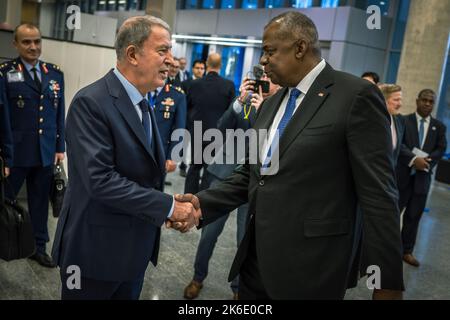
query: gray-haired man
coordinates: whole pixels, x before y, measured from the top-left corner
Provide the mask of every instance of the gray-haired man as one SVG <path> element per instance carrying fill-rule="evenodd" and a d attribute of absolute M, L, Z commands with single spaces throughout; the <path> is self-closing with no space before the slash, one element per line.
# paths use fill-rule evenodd
<path fill-rule="evenodd" d="M 100 80 L 80 90 L 74 98 L 68 114 L 66 136 L 69 165 L 69 185 L 56 233 L 53 254 L 55 260 L 61 268 L 62 299 L 138 299 L 141 291 L 145 272 L 150 260 L 156 266 L 159 247 L 160 227 L 168 218 L 172 221 L 187 221 L 192 225 L 199 222 L 192 205 L 175 202 L 171 196 L 161 192 L 165 171 L 165 157 L 153 112 L 145 98 L 147 93 L 163 85 L 167 77 L 168 67 L 172 60 L 170 29 L 164 21 L 150 16 L 144 16 L 127 19 L 119 30 L 116 41 L 117 67 Z M 71 276 L 74 271 L 82 273 L 80 286 Z"/>

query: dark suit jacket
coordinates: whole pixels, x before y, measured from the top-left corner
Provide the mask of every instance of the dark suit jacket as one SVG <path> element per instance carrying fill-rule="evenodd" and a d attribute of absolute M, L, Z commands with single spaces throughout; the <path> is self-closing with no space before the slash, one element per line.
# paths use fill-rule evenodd
<path fill-rule="evenodd" d="M 429 154 L 429 156 L 432 160 L 429 172 L 421 171 L 416 171 L 414 182 L 414 192 L 418 194 L 427 194 L 430 188 L 432 172 L 438 161 L 441 159 L 445 152 L 447 144 L 446 137 L 446 128 L 444 124 L 436 119 L 431 118 L 430 124 L 422 150 Z M 411 168 L 409 164 L 415 155 L 411 152 L 416 146 L 420 150 L 418 132 L 417 119 L 414 113 L 404 117 L 405 121 L 405 133 L 397 167 L 398 182 L 398 186 L 400 190 L 404 189 L 412 182 L 411 177 Z"/>
<path fill-rule="evenodd" d="M 106 76 L 79 91 L 74 98 L 67 117 L 67 143 L 69 182 L 57 228 L 52 252 L 54 259 L 64 272 L 69 265 L 80 266 L 83 277 L 106 281 L 119 281 L 136 280 L 144 274 L 150 260 L 156 265 L 159 245 L 160 227 L 164 222 L 172 206 L 172 196 L 160 192 L 165 170 L 165 161 L 158 130 L 154 130 L 157 154 L 153 154 L 147 142 L 143 127 L 136 111 L 122 85 L 111 70 Z M 153 115 L 152 126 L 156 129 L 156 123 Z"/>
<path fill-rule="evenodd" d="M 217 128 L 217 123 L 219 119 L 227 109 L 235 97 L 235 91 L 233 82 L 221 77 L 215 72 L 209 72 L 205 77 L 192 81 L 187 94 L 187 98 L 188 122 L 193 123 L 193 121 L 202 121 L 203 132 L 208 129 L 213 128 Z"/>
<path fill-rule="evenodd" d="M 314 82 L 299 108 L 288 124 L 280 141 L 279 172 L 275 175 L 261 176 L 261 164 L 239 166 L 232 175 L 216 188 L 198 193 L 203 215 L 203 223 L 207 224 L 244 203 L 249 202 L 249 227 L 236 255 L 230 274 L 229 279 L 237 275 L 246 256 L 251 238 L 255 237 L 258 262 L 264 287 L 272 299 L 338 299 L 343 297 L 350 281 L 357 277 L 359 258 L 356 251 L 361 241 L 361 226 L 365 234 L 367 247 L 365 264 L 380 266 L 382 288 L 401 290 L 403 286 L 400 230 L 397 203 L 398 194 L 395 183 L 390 130 L 390 120 L 381 91 L 371 83 L 345 73 L 336 71 L 327 65 Z M 281 102 L 288 90 L 284 88 L 262 104 L 254 129 L 269 129 Z M 362 210 L 357 210 L 358 203 Z"/>
<path fill-rule="evenodd" d="M 397 142 L 396 147 L 393 151 L 393 155 L 394 165 L 397 165 L 398 160 L 402 146 L 402 143 L 405 130 L 405 121 L 402 115 L 395 115 L 397 116 L 393 116 L 394 121 L 397 135 Z"/>

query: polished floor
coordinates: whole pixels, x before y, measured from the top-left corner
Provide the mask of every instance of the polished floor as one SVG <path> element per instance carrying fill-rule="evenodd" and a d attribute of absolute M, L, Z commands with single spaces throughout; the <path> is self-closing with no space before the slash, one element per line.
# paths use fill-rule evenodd
<path fill-rule="evenodd" d="M 407 289 L 404 295 L 405 299 L 450 299 L 450 232 L 450 186 L 438 183 L 434 183 L 428 202 L 429 211 L 424 214 L 420 227 L 415 254 L 422 264 L 418 269 L 404 264 L 404 277 Z M 170 300 L 183 299 L 183 290 L 186 284 L 191 280 L 193 273 L 193 264 L 200 231 L 195 230 L 184 234 L 163 228 L 159 261 L 158 267 L 149 266 L 146 273 L 141 299 L 159 299 Z M 43 268 L 33 261 L 26 259 L 9 262 L 0 261 L 0 299 L 20 299 L 51 300 L 60 298 L 59 270 Z M 236 215 L 231 215 L 219 240 L 210 263 L 210 272 L 198 299 L 212 299 L 216 300 L 231 299 L 232 293 L 226 278 L 236 250 Z M 366 288 L 365 279 L 361 279 L 358 288 L 348 290 L 346 298 L 356 300 L 371 298 L 371 291 Z M 185 180 L 176 172 L 167 177 L 174 185 L 165 189 L 167 193 L 182 193 Z M 53 236 L 57 220 L 50 216 L 49 225 L 51 236 Z M 51 248 L 51 242 L 47 247 Z"/>

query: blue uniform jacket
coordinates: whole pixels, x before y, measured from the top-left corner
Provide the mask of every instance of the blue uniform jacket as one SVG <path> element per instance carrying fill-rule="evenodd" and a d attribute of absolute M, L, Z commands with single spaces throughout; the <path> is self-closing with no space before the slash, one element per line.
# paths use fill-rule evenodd
<path fill-rule="evenodd" d="M 168 84 L 166 84 L 157 96 L 155 103 L 155 115 L 162 142 L 166 157 L 166 159 L 171 159 L 171 152 L 174 147 L 181 139 L 177 141 L 171 141 L 171 135 L 174 130 L 179 129 L 185 129 L 186 125 L 187 110 L 186 107 L 186 99 L 185 95 L 181 89 Z"/>
<path fill-rule="evenodd" d="M 42 87 L 38 88 L 19 58 L 7 62 L 0 66 L 0 71 L 3 75 L 0 79 L 0 89 L 2 89 L 6 107 L 8 108 L 13 140 L 13 167 L 49 166 L 53 164 L 55 153 L 65 151 L 64 134 L 65 105 L 64 100 L 64 81 L 63 74 L 56 65 L 40 61 Z"/>
<path fill-rule="evenodd" d="M 0 156 L 4 159 L 5 167 L 11 167 L 13 161 L 12 156 L 13 158 L 12 143 L 12 135 L 10 125 L 9 114 L 8 109 L 5 104 L 5 100 L 6 100 L 4 96 L 5 92 L 4 88 L 0 88 Z M 4 76 L 0 71 L 0 78 Z M 4 84 L 0 81 L 0 85 Z"/>

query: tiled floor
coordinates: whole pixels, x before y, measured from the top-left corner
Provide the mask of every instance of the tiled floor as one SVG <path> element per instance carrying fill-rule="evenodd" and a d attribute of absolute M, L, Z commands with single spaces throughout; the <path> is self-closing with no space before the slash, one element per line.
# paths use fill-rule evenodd
<path fill-rule="evenodd" d="M 419 269 L 404 265 L 404 276 L 407 289 L 404 296 L 407 299 L 450 299 L 450 245 L 450 187 L 439 183 L 435 183 L 429 198 L 428 206 L 431 210 L 422 217 L 415 255 L 422 263 Z M 186 234 L 182 234 L 163 228 L 159 261 L 158 267 L 149 266 L 145 278 L 141 299 L 183 299 L 183 290 L 186 284 L 191 280 L 193 272 L 193 264 L 200 231 L 192 231 Z M 59 274 L 56 269 L 47 269 L 30 260 L 20 260 L 9 262 L 0 261 L 0 299 L 60 299 L 60 287 Z M 227 281 L 227 277 L 236 249 L 236 215 L 231 215 L 218 242 L 213 256 L 210 262 L 210 272 L 208 277 L 205 281 L 199 299 L 231 299 L 232 294 Z M 362 279 L 357 288 L 348 291 L 346 299 L 369 299 L 372 293 L 365 287 L 365 279 Z M 184 179 L 177 173 L 169 175 L 168 180 L 173 182 L 173 186 L 165 188 L 167 193 L 182 193 L 184 185 Z M 50 216 L 49 223 L 50 233 L 53 237 L 57 220 Z"/>

